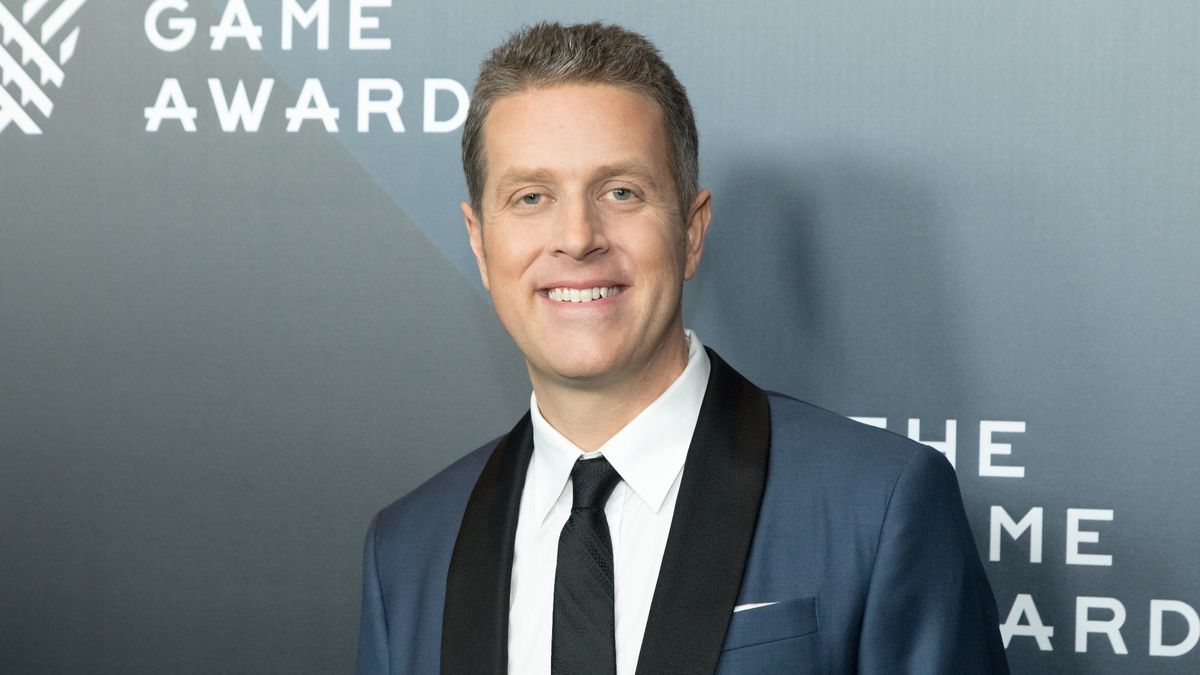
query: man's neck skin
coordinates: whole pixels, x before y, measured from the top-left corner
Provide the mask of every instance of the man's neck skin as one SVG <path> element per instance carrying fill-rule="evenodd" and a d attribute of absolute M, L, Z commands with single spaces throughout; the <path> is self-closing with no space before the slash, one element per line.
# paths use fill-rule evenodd
<path fill-rule="evenodd" d="M 539 376 L 531 368 L 530 379 L 537 396 L 538 408 L 543 417 L 552 427 L 586 453 L 599 448 L 623 428 L 664 392 L 682 373 L 688 362 L 688 343 L 680 328 L 680 339 L 663 348 L 651 367 L 612 382 L 574 382 Z"/>

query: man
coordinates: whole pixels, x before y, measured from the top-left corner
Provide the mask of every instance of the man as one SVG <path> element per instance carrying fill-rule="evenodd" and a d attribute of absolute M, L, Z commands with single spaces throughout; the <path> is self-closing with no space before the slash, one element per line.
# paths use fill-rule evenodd
<path fill-rule="evenodd" d="M 682 325 L 682 284 L 697 271 L 711 214 L 709 191 L 698 189 L 697 136 L 687 95 L 651 43 L 616 26 L 541 24 L 513 36 L 483 63 L 462 140 L 470 203 L 461 206 L 480 273 L 502 323 L 525 356 L 533 391 L 529 412 L 507 435 L 476 450 L 376 516 L 366 540 L 359 673 L 734 673 L 873 672 L 964 673 L 1007 672 L 994 601 L 968 527 L 951 466 L 925 446 L 753 386 Z"/>

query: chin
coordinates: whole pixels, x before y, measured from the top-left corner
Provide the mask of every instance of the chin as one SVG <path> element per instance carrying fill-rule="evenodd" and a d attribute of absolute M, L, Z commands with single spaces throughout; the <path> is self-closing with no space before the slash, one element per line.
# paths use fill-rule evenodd
<path fill-rule="evenodd" d="M 615 359 L 610 355 L 587 354 L 577 358 L 557 358 L 548 360 L 542 363 L 538 369 L 544 373 L 562 381 L 568 381 L 580 384 L 591 382 L 601 382 L 605 380 L 617 370 L 615 366 Z"/>

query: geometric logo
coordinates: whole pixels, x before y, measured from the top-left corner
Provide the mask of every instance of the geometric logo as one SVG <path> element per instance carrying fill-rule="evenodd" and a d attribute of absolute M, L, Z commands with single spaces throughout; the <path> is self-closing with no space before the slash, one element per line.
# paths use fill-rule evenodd
<path fill-rule="evenodd" d="M 27 134 L 43 133 L 32 112 L 40 113 L 39 118 L 49 119 L 54 106 L 47 92 L 47 85 L 52 84 L 61 89 L 65 76 L 62 67 L 74 54 L 80 30 L 77 26 L 60 40 L 54 39 L 63 35 L 64 27 L 87 0 L 61 0 L 51 9 L 45 8 L 52 0 L 26 0 L 23 6 L 21 22 L 0 3 L 0 133 L 11 123 Z M 15 84 L 15 92 L 10 85 Z"/>

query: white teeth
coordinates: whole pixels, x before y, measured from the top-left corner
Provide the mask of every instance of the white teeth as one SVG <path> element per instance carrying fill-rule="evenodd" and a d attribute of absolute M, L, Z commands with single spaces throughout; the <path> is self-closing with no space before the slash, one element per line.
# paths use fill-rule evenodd
<path fill-rule="evenodd" d="M 582 289 L 561 287 L 547 290 L 547 296 L 551 301 L 581 303 L 616 296 L 619 292 L 619 287 L 595 287 Z"/>

